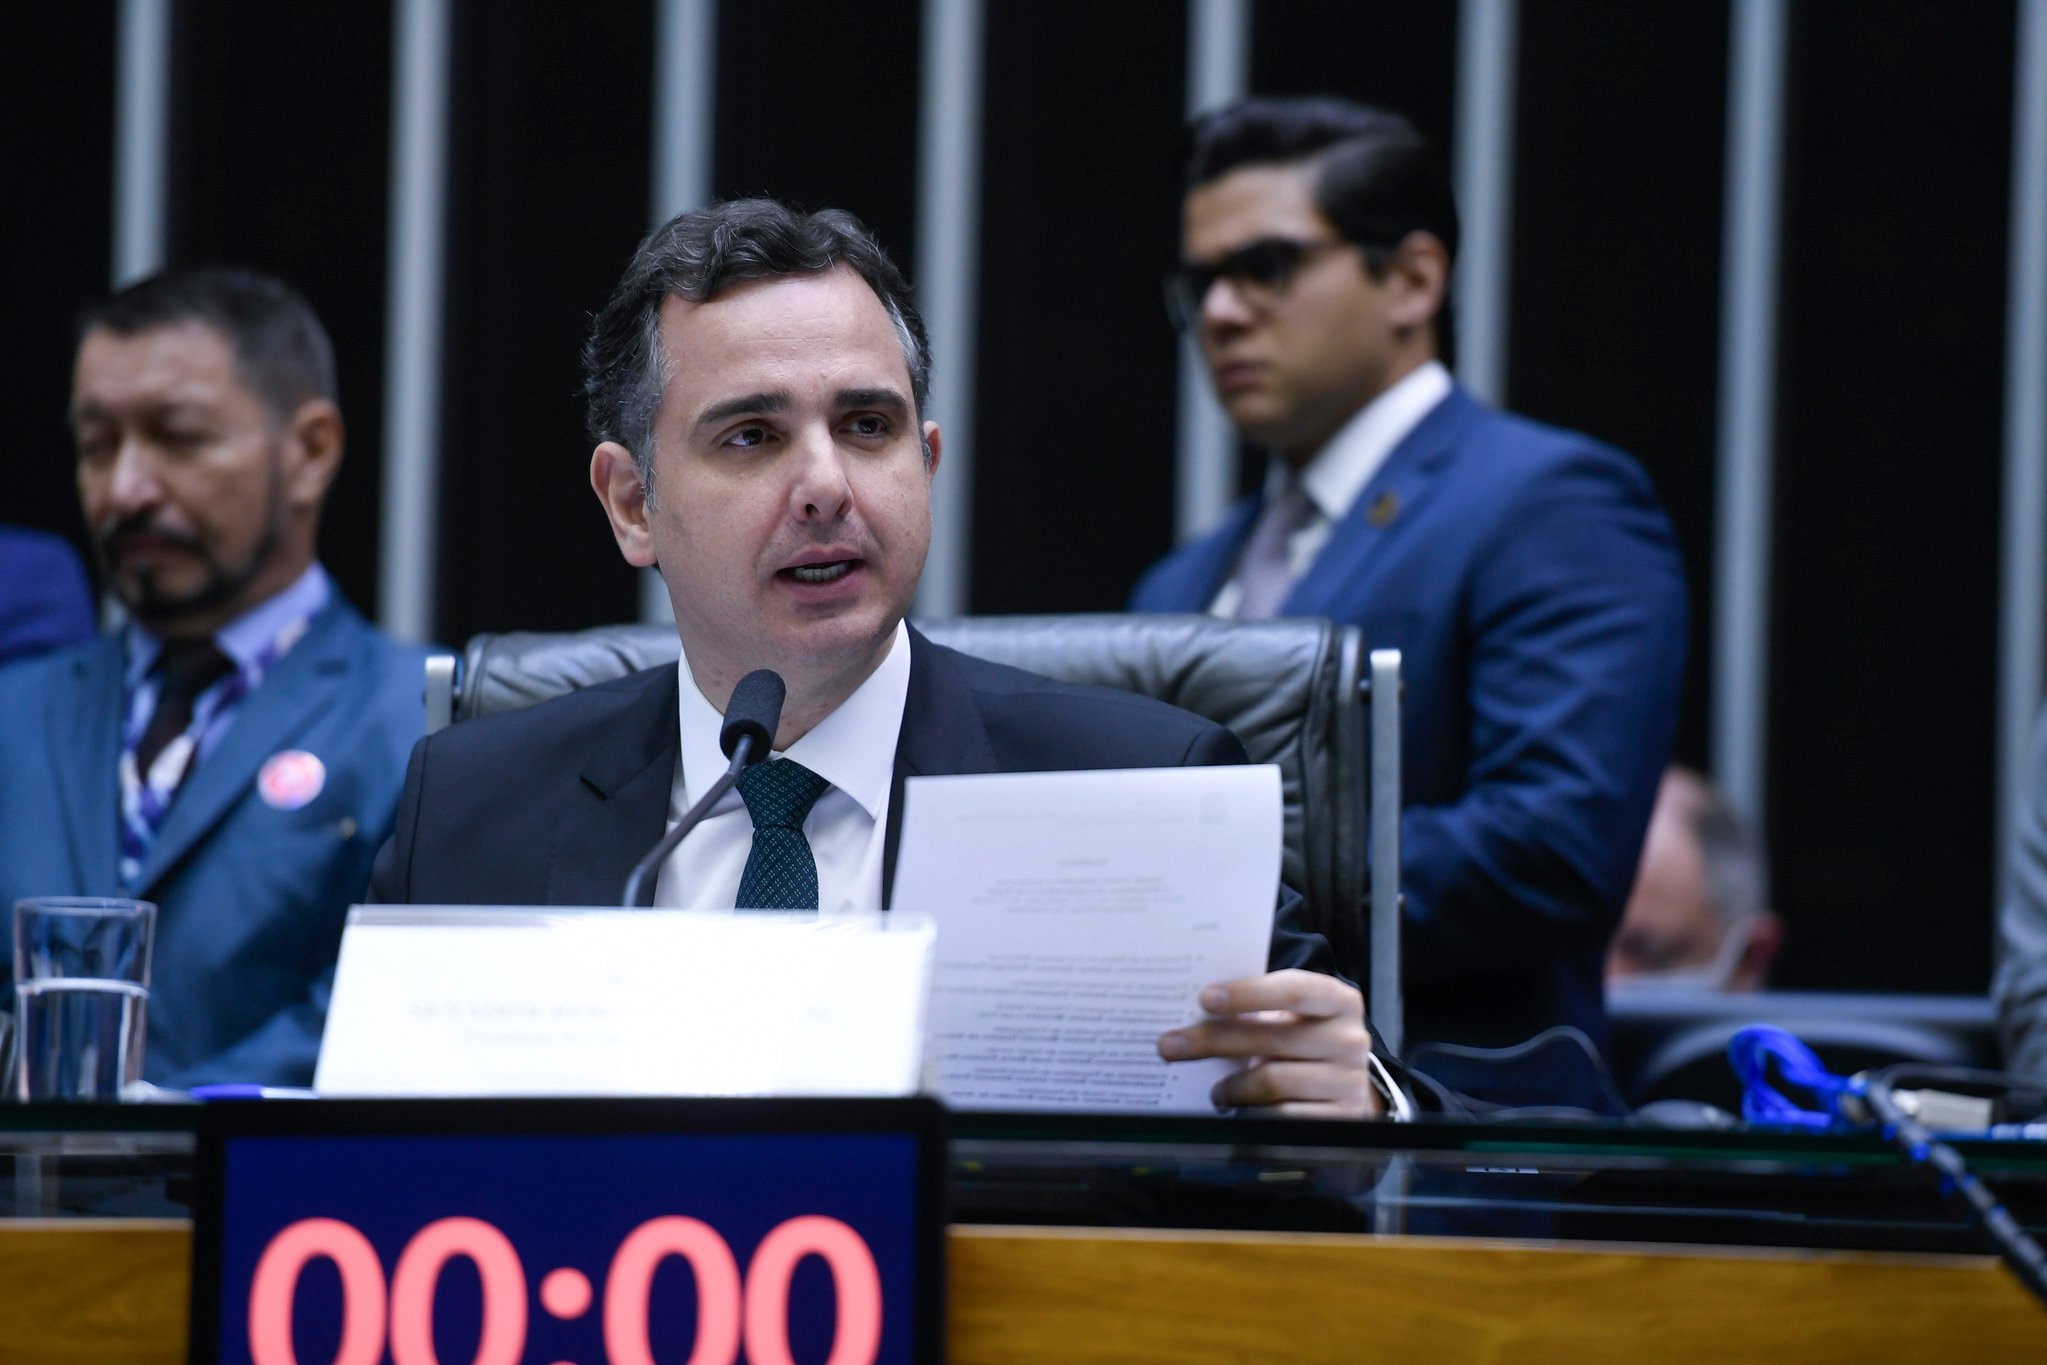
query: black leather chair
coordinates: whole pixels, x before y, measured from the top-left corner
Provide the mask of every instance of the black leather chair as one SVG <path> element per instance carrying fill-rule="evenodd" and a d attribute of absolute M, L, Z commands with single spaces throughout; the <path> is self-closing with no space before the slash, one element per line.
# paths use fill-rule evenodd
<path fill-rule="evenodd" d="M 1615 1075 L 1626 1097 L 1636 1105 L 1672 1098 L 1703 1101 L 1737 1112 L 1742 1091 L 1726 1055 L 1728 1044 L 1740 1028 L 1767 1023 L 1790 1032 L 1812 1047 L 1829 1069 L 1843 1075 L 1900 1063 L 1996 1069 L 1999 1064 L 1993 1005 L 1984 996 L 1915 996 L 1784 991 L 1729 993 L 1690 991 L 1615 999 L 1608 1002 Z"/>
<path fill-rule="evenodd" d="M 1343 973 L 1363 983 L 1368 962 L 1366 709 L 1359 691 L 1366 660 L 1359 630 L 1309 618 L 1238 624 L 1195 615 L 1079 615 L 968 618 L 920 626 L 932 640 L 973 655 L 1069 681 L 1110 686 L 1158 698 L 1225 725 L 1239 736 L 1254 763 L 1275 763 L 1282 773 L 1286 843 L 1282 874 L 1304 897 L 1316 928 L 1329 939 Z M 576 632 L 484 634 L 470 639 L 451 677 L 445 663 L 429 665 L 428 726 L 508 710 L 677 658 L 677 639 L 672 626 L 625 625 Z"/>

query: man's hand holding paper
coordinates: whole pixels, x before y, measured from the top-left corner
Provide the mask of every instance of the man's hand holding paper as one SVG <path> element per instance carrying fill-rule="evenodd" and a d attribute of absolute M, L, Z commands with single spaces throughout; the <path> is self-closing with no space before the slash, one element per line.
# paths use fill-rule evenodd
<path fill-rule="evenodd" d="M 1289 969 L 1211 985 L 1201 992 L 1201 1004 L 1211 1017 L 1187 1028 L 1166 1032 L 1158 1042 L 1159 1055 L 1171 1062 L 1221 1057 L 1251 1059 L 1253 1064 L 1218 1081 L 1210 1094 L 1217 1108 L 1267 1107 L 1282 1115 L 1324 1118 L 1378 1117 L 1385 1109 L 1369 1073 L 1372 1038 L 1365 1024 L 1362 994 L 1342 979 L 1299 969 Z"/>
<path fill-rule="evenodd" d="M 1279 868 L 1281 810 L 1277 769 L 1197 766 L 1167 770 L 971 776 L 921 780 L 912 786 L 894 907 L 930 916 L 940 925 L 932 1010 L 932 1050 L 947 1101 L 959 1107 L 1202 1112 L 1215 1106 L 1270 1105 L 1287 1114 L 1362 1117 L 1377 1111 L 1366 1068 L 1371 1044 L 1359 991 L 1339 979 L 1299 970 L 1260 972 L 1268 957 Z"/>

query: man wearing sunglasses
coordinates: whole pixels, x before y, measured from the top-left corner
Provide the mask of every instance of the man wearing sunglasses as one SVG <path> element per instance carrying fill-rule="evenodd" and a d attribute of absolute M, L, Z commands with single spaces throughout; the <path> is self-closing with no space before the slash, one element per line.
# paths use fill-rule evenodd
<path fill-rule="evenodd" d="M 1363 626 L 1368 645 L 1404 651 L 1403 870 L 1408 1036 L 1413 1044 L 1510 1046 L 1555 1025 L 1573 1025 L 1603 1047 L 1602 959 L 1628 893 L 1674 726 L 1686 638 L 1686 590 L 1671 531 L 1640 468 L 1613 448 L 1485 407 L 1450 378 L 1448 290 L 1458 231 L 1447 175 L 1435 151 L 1405 118 L 1332 99 L 1249 100 L 1196 123 L 1183 207 L 1181 261 L 1166 285 L 1173 319 L 1197 338 L 1219 398 L 1243 437 L 1272 456 L 1264 484 L 1213 531 L 1155 565 L 1133 593 L 1134 610 L 1205 611 L 1229 617 L 1322 616 Z M 1497 1102 L 1597 1105 L 1594 1072 L 1580 1051 L 1544 1047 L 1492 1066 L 1452 1049 L 1421 1064 L 1454 1087 Z"/>

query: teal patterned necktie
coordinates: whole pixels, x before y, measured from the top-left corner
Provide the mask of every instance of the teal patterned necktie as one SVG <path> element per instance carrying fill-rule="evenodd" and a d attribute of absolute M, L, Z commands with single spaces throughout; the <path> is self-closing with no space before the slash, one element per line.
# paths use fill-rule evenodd
<path fill-rule="evenodd" d="M 819 909 L 819 885 L 814 857 L 802 830 L 803 820 L 831 784 L 796 761 L 773 759 L 746 769 L 736 784 L 754 825 L 753 844 L 740 881 L 736 904 L 740 909 Z"/>

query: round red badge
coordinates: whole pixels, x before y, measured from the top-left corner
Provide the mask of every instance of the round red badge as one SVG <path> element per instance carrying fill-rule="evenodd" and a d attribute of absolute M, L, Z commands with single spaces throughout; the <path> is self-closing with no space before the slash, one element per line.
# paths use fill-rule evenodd
<path fill-rule="evenodd" d="M 273 755 L 264 765 L 259 774 L 258 789 L 263 800 L 273 808 L 281 810 L 298 810 L 314 800 L 324 788 L 326 774 L 323 762 L 314 754 L 301 750 L 288 750 Z"/>

